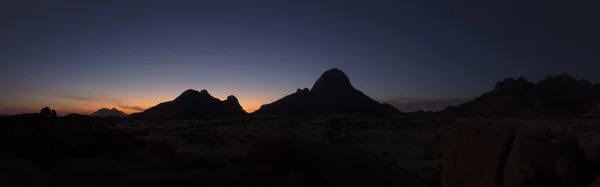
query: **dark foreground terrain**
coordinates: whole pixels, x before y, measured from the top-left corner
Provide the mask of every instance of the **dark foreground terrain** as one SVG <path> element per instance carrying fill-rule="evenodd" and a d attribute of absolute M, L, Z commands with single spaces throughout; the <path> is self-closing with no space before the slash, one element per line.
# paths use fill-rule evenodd
<path fill-rule="evenodd" d="M 409 115 L 390 117 L 357 116 L 320 116 L 296 118 L 248 118 L 196 120 L 127 121 L 120 118 L 95 118 L 74 114 L 59 118 L 51 115 L 27 114 L 2 119 L 2 141 L 0 179 L 1 186 L 340 186 L 357 185 L 380 186 L 598 186 L 597 178 L 600 164 L 600 118 L 457 118 Z"/>

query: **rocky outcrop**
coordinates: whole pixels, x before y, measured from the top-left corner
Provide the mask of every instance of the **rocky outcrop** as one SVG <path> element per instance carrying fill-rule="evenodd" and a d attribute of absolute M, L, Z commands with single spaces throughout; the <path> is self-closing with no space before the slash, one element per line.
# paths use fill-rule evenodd
<path fill-rule="evenodd" d="M 280 115 L 284 116 L 307 115 L 345 114 L 399 114 L 401 112 L 392 106 L 387 104 L 383 104 L 376 101 L 366 95 L 362 92 L 353 87 L 347 75 L 342 71 L 338 69 L 330 69 L 322 74 L 320 78 L 316 81 L 311 89 L 306 88 L 302 89 L 298 89 L 295 93 L 288 95 L 272 103 L 263 105 L 259 109 L 252 114 L 255 115 Z"/>
<path fill-rule="evenodd" d="M 589 112 L 585 115 L 587 116 L 592 117 L 600 117 L 600 105 L 597 106 Z"/>
<path fill-rule="evenodd" d="M 270 186 L 274 185 L 283 178 L 289 179 L 294 177 L 288 175 L 291 173 L 302 173 L 302 178 L 306 179 L 315 186 L 410 186 L 415 187 L 424 186 L 418 175 L 402 168 L 398 167 L 384 159 L 374 154 L 356 147 L 351 146 L 327 144 L 306 139 L 286 138 L 272 138 L 270 139 L 260 140 L 254 143 L 249 150 L 246 157 L 247 169 L 247 178 L 250 186 Z"/>
<path fill-rule="evenodd" d="M 510 151 L 510 147 L 516 130 L 509 128 L 493 128 L 484 126 L 470 125 L 457 127 L 447 141 L 445 150 L 444 161 L 444 165 L 442 173 L 442 187 L 469 186 L 501 186 L 506 159 L 506 157 Z"/>
<path fill-rule="evenodd" d="M 549 187 L 560 187 L 564 186 L 573 187 L 586 186 L 591 183 L 598 171 L 591 165 L 596 162 L 596 153 L 593 148 L 587 148 L 593 151 L 586 151 L 586 161 L 575 137 L 570 134 L 560 133 L 554 133 L 532 134 L 520 131 L 516 132 L 510 128 L 485 126 L 464 125 L 456 128 L 449 136 L 445 153 L 442 177 L 442 186 L 446 187 L 455 186 L 487 186 L 520 187 L 540 186 Z M 546 134 L 552 134 L 549 138 Z"/>
<path fill-rule="evenodd" d="M 44 175 L 28 162 L 24 160 L 13 158 L 5 158 L 0 160 L 0 186 L 24 186 L 39 187 L 43 187 L 47 186 L 44 177 Z"/>
<path fill-rule="evenodd" d="M 577 80 L 572 78 L 567 74 L 555 75 L 557 76 L 548 77 L 537 83 L 532 83 L 528 81 L 523 77 L 516 79 L 509 78 L 497 83 L 493 90 L 482 95 L 469 102 L 453 107 L 446 108 L 443 112 L 444 113 L 456 116 L 541 116 L 545 115 L 556 116 L 578 116 L 587 114 L 591 109 L 600 104 L 600 88 L 585 80 Z"/>
<path fill-rule="evenodd" d="M 149 120 L 166 119 L 197 119 L 208 118 L 231 117 L 235 117 L 246 116 L 247 114 L 242 108 L 235 96 L 229 96 L 224 102 L 218 99 L 213 97 L 205 90 L 198 91 L 190 89 L 188 89 L 172 101 L 164 102 L 150 108 L 140 113 L 135 113 L 128 116 L 131 119 L 145 119 Z"/>
<path fill-rule="evenodd" d="M 110 109 L 106 108 L 102 108 L 91 114 L 91 116 L 96 117 L 122 117 L 128 115 L 123 112 L 118 110 L 119 109 L 114 108 Z"/>
<path fill-rule="evenodd" d="M 537 139 L 527 134 L 517 133 L 514 140 L 512 147 L 506 161 L 503 179 L 503 186 L 508 187 L 542 186 L 552 186 L 557 184 L 557 180 L 554 174 L 555 159 L 557 159 L 558 154 L 557 147 L 550 142 Z"/>

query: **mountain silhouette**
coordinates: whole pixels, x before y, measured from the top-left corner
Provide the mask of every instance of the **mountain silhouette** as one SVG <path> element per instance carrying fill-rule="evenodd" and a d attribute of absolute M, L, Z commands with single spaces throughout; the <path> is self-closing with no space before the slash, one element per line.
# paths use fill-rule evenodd
<path fill-rule="evenodd" d="M 128 115 L 123 112 L 118 110 L 119 109 L 114 108 L 110 109 L 106 108 L 103 108 L 91 114 L 91 116 L 96 117 L 108 117 L 115 116 L 122 117 Z"/>
<path fill-rule="evenodd" d="M 191 89 L 185 91 L 172 101 L 164 102 L 150 108 L 142 112 L 129 115 L 129 118 L 136 119 L 199 119 L 206 118 L 229 117 L 235 117 L 247 115 L 239 103 L 236 97 L 232 95 L 227 97 L 226 101 L 222 101 L 210 95 L 207 90 L 203 90 L 199 91 Z"/>
<path fill-rule="evenodd" d="M 307 88 L 299 89 L 294 93 L 286 96 L 272 103 L 263 105 L 252 114 L 255 115 L 280 115 L 284 116 L 305 115 L 345 114 L 397 114 L 401 112 L 389 104 L 384 104 L 377 102 L 360 91 L 353 87 L 347 75 L 341 70 L 334 68 L 323 73 L 310 90 Z"/>
<path fill-rule="evenodd" d="M 554 116 L 578 116 L 586 114 L 597 105 L 600 103 L 600 87 L 594 85 L 585 79 L 581 80 L 572 79 L 567 73 L 559 75 L 547 77 L 537 83 L 532 83 L 528 81 L 523 77 L 517 79 L 509 78 L 497 83 L 493 90 L 482 95 L 466 103 L 453 107 L 447 107 L 443 112 L 451 115 L 462 116 L 543 116 L 547 115 Z"/>

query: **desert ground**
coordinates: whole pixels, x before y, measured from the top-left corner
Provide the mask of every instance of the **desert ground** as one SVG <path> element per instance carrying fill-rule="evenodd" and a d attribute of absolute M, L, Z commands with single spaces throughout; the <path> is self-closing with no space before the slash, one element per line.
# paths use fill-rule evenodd
<path fill-rule="evenodd" d="M 440 186 L 441 172 L 444 159 L 444 146 L 446 138 L 453 128 L 462 124 L 475 124 L 485 126 L 505 126 L 516 127 L 518 131 L 533 134 L 544 132 L 559 134 L 571 133 L 577 135 L 580 147 L 600 142 L 600 119 L 588 118 L 532 117 L 504 117 L 500 118 L 484 117 L 478 118 L 414 117 L 375 118 L 368 116 L 323 116 L 321 117 L 289 118 L 256 118 L 234 119 L 196 120 L 138 121 L 124 121 L 114 127 L 137 135 L 138 139 L 142 140 L 163 142 L 173 146 L 176 152 L 193 152 L 212 163 L 211 170 L 241 174 L 241 167 L 236 161 L 243 159 L 252 142 L 259 139 L 282 136 L 290 136 L 337 144 L 353 145 L 373 153 L 397 165 L 419 173 L 424 178 L 429 180 L 429 186 Z M 151 158 L 139 164 L 148 165 L 156 165 Z"/>

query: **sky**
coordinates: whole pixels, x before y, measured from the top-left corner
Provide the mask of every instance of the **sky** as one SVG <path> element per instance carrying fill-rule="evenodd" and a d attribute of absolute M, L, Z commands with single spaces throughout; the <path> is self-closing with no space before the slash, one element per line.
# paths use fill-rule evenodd
<path fill-rule="evenodd" d="M 207 89 L 210 94 L 223 100 L 229 95 L 235 95 L 248 113 L 306 86 L 310 88 L 322 73 L 331 68 L 339 68 L 347 74 L 355 87 L 373 98 L 383 101 L 411 102 L 404 110 L 414 110 L 434 104 L 468 100 L 491 90 L 496 82 L 505 78 L 524 76 L 531 81 L 538 81 L 547 76 L 567 72 L 574 78 L 600 82 L 600 21 L 600 13 L 593 1 L 467 1 L 441 1 L 425 0 L 413 1 L 295 0 L 249 1 L 245 0 L 191 1 L 171 0 L 75 1 L 7 0 L 0 3 L 0 114 L 36 112 L 46 105 L 64 114 L 73 112 L 88 114 L 100 108 L 117 108 L 127 113 L 133 113 L 173 99 L 187 89 Z"/>

